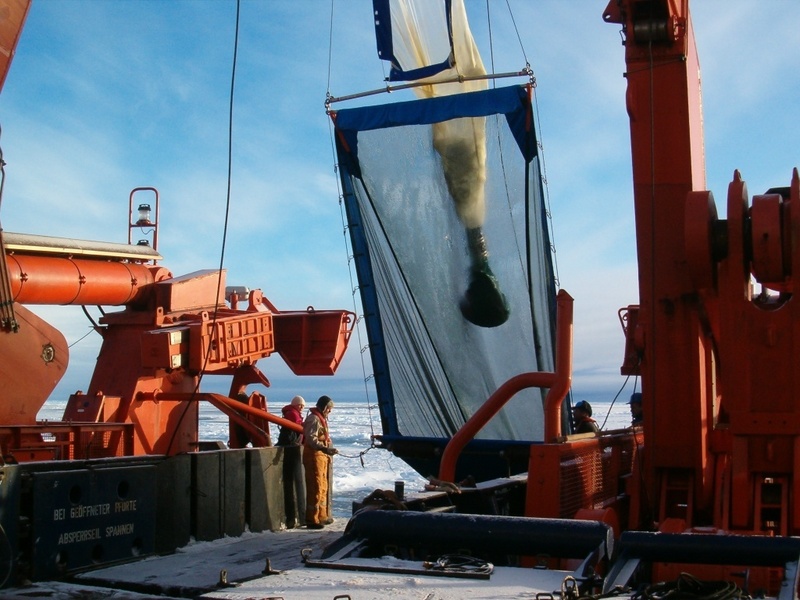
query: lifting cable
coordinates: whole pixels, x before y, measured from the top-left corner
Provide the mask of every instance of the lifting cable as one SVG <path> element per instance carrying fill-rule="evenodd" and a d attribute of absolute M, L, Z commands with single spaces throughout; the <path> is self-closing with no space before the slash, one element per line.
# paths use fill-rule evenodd
<path fill-rule="evenodd" d="M 219 265 L 215 298 L 219 298 L 222 284 L 222 274 L 224 265 L 231 201 L 232 169 L 233 119 L 236 69 L 238 53 L 240 18 L 241 0 L 236 0 L 236 8 L 230 84 L 228 119 L 227 173 L 223 232 L 220 251 Z M 209 343 L 204 357 L 203 366 L 197 378 L 196 384 L 192 392 L 192 400 L 199 392 L 201 383 L 215 343 Z M 213 338 L 216 334 L 216 325 L 218 317 L 219 305 L 216 301 L 209 327 L 209 335 Z M 167 455 L 171 448 L 179 429 L 176 424 L 167 447 Z M 185 403 L 185 407 L 178 420 L 179 425 L 187 413 L 192 403 L 191 399 Z"/>
<path fill-rule="evenodd" d="M 531 68 L 525 47 L 511 7 L 508 0 L 506 0 L 506 7 L 526 66 L 534 92 L 532 96 L 534 124 L 534 129 L 536 133 L 537 153 L 541 166 L 540 178 L 544 192 L 544 205 L 550 243 L 550 249 L 553 260 L 553 265 L 556 288 L 560 290 L 560 277 L 558 267 L 554 228 L 552 221 L 552 214 L 544 149 L 541 133 L 542 129 L 538 98 L 535 92 L 536 86 L 536 79 Z M 490 2 L 486 1 L 487 20 L 489 24 L 489 34 L 492 69 L 494 73 L 494 50 L 493 33 L 489 10 Z"/>
<path fill-rule="evenodd" d="M 354 266 L 354 255 L 348 237 L 349 225 L 344 205 L 344 194 L 339 174 L 335 141 L 335 133 L 333 120 L 328 118 L 329 135 L 334 174 L 336 184 L 345 253 L 347 261 L 353 307 L 353 312 L 356 316 L 354 327 L 361 357 L 362 379 L 364 386 L 364 397 L 367 403 L 368 418 L 370 429 L 370 447 L 356 456 L 339 455 L 345 458 L 359 458 L 364 468 L 363 456 L 369 449 L 377 447 L 375 440 L 376 436 L 373 411 L 375 407 L 371 401 L 369 382 L 375 374 L 368 375 L 365 359 L 365 354 L 369 349 L 369 344 L 363 344 L 360 325 L 364 318 L 363 311 L 359 312 L 357 297 L 359 290 L 353 270 Z M 333 51 L 334 11 L 335 0 L 331 0 L 328 59 L 328 65 L 326 98 L 330 98 L 332 55 Z"/>
<path fill-rule="evenodd" d="M 530 65 L 513 12 L 507 0 L 506 7 L 526 65 L 525 70 L 528 74 L 534 120 L 533 133 L 537 146 L 536 157 L 540 165 L 538 176 L 542 192 L 542 199 L 545 219 L 542 226 L 546 228 L 549 249 L 552 259 L 554 284 L 557 290 L 560 286 L 557 258 L 552 219 L 543 148 L 538 134 L 541 123 L 537 97 L 535 93 L 536 80 Z M 528 273 L 528 297 L 531 314 L 531 331 L 536 347 L 541 346 L 540 336 L 534 312 L 533 281 L 533 268 L 531 264 L 531 251 L 530 210 L 531 204 L 530 173 L 530 162 L 526 161 L 524 173 L 525 237 L 525 256 L 517 256 L 522 271 Z M 495 75 L 494 48 L 494 37 L 489 0 L 486 0 L 486 16 L 489 41 L 491 73 Z M 511 196 L 508 186 L 508 179 L 506 175 L 505 160 L 498 134 L 498 150 L 503 181 L 506 185 L 506 200 L 509 213 L 512 214 Z M 516 234 L 515 220 L 511 218 L 512 226 Z M 493 86 L 497 83 L 492 79 Z"/>
<path fill-rule="evenodd" d="M 0 259 L 2 259 L 2 264 L 0 264 L 0 329 L 10 331 L 16 333 L 19 329 L 19 324 L 14 313 L 10 274 L 6 260 L 6 256 L 2 233 L 4 233 L 0 225 Z M 3 158 L 2 150 L 0 147 L 0 207 L 2 204 L 2 198 L 5 179 L 5 162 Z"/>

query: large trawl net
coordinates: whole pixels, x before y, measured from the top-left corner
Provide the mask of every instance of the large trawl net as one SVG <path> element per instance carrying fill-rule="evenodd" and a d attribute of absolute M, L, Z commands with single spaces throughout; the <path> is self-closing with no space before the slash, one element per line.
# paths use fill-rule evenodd
<path fill-rule="evenodd" d="M 348 221 L 364 310 L 384 435 L 448 438 L 507 380 L 523 372 L 554 370 L 555 287 L 550 246 L 527 85 L 371 107 L 344 109 L 333 114 Z M 543 435 L 543 400 L 547 390 L 530 389 L 517 394 L 477 437 L 492 440 L 541 440 Z"/>

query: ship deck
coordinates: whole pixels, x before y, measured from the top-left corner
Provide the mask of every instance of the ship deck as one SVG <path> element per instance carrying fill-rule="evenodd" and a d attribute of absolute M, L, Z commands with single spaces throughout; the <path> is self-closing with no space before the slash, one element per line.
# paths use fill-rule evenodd
<path fill-rule="evenodd" d="M 172 555 L 147 557 L 137 561 L 85 572 L 64 581 L 40 582 L 27 586 L 3 590 L 2 598 L 56 598 L 132 600 L 155 599 L 220 599 L 235 600 L 275 598 L 305 600 L 330 600 L 336 597 L 359 599 L 407 598 L 417 600 L 489 600 L 527 597 L 538 592 L 558 591 L 569 572 L 496 567 L 489 578 L 423 575 L 421 564 L 389 559 L 354 561 L 346 568 L 322 568 L 305 565 L 301 553 L 310 553 L 311 562 L 320 557 L 323 549 L 341 536 L 347 523 L 347 519 L 338 519 L 323 530 L 294 529 L 277 532 L 249 533 L 237 538 L 227 538 L 211 542 L 194 542 Z M 371 572 L 378 567 L 383 572 Z"/>
<path fill-rule="evenodd" d="M 140 560 L 89 571 L 72 577 L 67 581 L 48 581 L 0 591 L 1 598 L 110 598 L 118 600 L 227 597 L 210 595 L 218 591 L 237 590 L 246 582 L 259 578 L 269 581 L 278 581 L 292 571 L 304 569 L 301 552 L 310 550 L 312 557 L 319 557 L 324 547 L 340 537 L 348 519 L 337 519 L 323 530 L 300 528 L 275 532 L 246 533 L 239 537 L 230 537 L 210 542 L 194 542 L 170 555 L 146 557 Z M 268 559 L 273 575 L 264 575 Z"/>

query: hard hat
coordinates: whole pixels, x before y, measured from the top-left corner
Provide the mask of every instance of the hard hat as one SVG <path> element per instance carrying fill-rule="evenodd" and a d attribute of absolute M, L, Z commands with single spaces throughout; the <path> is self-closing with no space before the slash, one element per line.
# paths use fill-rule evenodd
<path fill-rule="evenodd" d="M 592 410 L 591 406 L 587 401 L 583 400 L 575 404 L 574 408 L 577 409 L 581 410 L 585 412 L 590 416 L 592 416 Z"/>

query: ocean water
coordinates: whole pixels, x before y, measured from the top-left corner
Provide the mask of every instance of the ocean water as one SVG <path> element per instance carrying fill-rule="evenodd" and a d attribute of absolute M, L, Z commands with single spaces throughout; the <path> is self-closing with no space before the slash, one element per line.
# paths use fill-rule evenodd
<path fill-rule="evenodd" d="M 333 513 L 335 517 L 350 518 L 353 501 L 359 501 L 376 489 L 394 489 L 394 481 L 403 480 L 406 491 L 421 490 L 427 481 L 403 461 L 385 450 L 375 447 L 372 442 L 373 436 L 381 433 L 378 409 L 363 401 L 337 401 L 329 420 L 331 435 L 334 444 L 341 453 L 334 458 Z M 594 417 L 604 430 L 624 428 L 631 424 L 628 408 L 624 401 L 612 402 L 590 398 Z M 208 404 L 203 404 L 200 411 L 199 430 L 201 441 L 228 441 L 228 420 L 224 415 Z M 40 419 L 59 420 L 63 415 L 64 403 L 47 403 L 39 415 Z M 273 440 L 277 440 L 278 429 L 274 424 L 271 428 Z M 281 406 L 271 406 L 271 411 L 279 414 Z"/>

